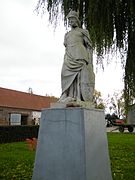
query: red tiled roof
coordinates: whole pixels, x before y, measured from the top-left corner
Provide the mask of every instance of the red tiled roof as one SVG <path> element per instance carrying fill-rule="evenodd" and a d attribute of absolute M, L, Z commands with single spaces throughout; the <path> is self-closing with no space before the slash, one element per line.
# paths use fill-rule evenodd
<path fill-rule="evenodd" d="M 58 100 L 54 97 L 45 96 L 41 96 L 33 94 L 23 92 L 9 89 L 1 88 L 0 86 L 0 107 L 8 107 L 17 108 L 26 109 L 37 110 L 41 110 L 41 109 L 50 107 L 50 103 L 52 102 L 56 102 Z"/>

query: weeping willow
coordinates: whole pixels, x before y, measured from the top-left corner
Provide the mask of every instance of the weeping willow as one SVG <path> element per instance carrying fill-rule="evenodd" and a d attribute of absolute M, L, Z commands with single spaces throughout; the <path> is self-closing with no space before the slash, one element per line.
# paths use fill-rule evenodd
<path fill-rule="evenodd" d="M 126 105 L 129 105 L 131 103 L 131 99 L 135 99 L 135 0 L 38 0 L 36 10 L 38 13 L 42 10 L 43 14 L 46 9 L 49 14 L 49 21 L 57 24 L 59 12 L 61 14 L 64 20 L 65 26 L 67 23 L 66 17 L 71 9 L 79 12 L 79 16 L 81 21 L 81 25 L 84 25 L 89 31 L 93 46 L 99 56 L 101 56 L 112 49 L 113 45 L 115 45 L 116 49 L 123 53 L 123 56 L 126 56 L 125 73 L 124 79 L 125 85 L 125 93 Z"/>

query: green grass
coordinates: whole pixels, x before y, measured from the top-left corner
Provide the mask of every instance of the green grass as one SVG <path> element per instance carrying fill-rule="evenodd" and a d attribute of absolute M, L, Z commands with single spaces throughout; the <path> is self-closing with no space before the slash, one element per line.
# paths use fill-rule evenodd
<path fill-rule="evenodd" d="M 34 163 L 35 151 L 30 151 L 27 146 L 28 145 L 24 142 L 20 142 L 16 143 L 0 144 L 0 180 L 31 180 L 33 167 Z M 113 178 L 115 180 L 135 180 L 135 134 L 123 133 L 124 134 L 116 133 L 108 133 L 107 136 L 108 136 L 109 150 L 110 155 L 112 172 Z"/>
<path fill-rule="evenodd" d="M 35 152 L 29 150 L 26 143 L 24 142 L 16 142 L 18 143 L 14 143 L 0 144 L 0 180 L 30 180 L 32 176 L 32 171 L 34 162 Z"/>
<path fill-rule="evenodd" d="M 108 133 L 108 140 L 110 157 L 111 163 L 112 175 L 114 180 L 135 180 L 135 134 L 126 133 L 120 134 L 122 133 Z"/>

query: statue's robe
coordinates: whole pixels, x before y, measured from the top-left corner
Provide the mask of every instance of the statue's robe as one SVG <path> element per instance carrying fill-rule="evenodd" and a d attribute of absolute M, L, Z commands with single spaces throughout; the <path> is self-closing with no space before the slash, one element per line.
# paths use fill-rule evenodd
<path fill-rule="evenodd" d="M 64 42 L 65 48 L 66 46 L 65 52 L 64 61 L 61 74 L 61 78 L 62 94 L 66 93 L 66 96 L 74 98 L 76 100 L 88 101 L 92 101 L 94 88 L 95 82 L 95 78 L 93 70 L 92 59 L 92 47 L 90 42 L 89 35 L 88 31 L 80 28 L 75 28 L 65 34 Z M 62 100 L 63 101 L 62 95 L 60 101 Z"/>

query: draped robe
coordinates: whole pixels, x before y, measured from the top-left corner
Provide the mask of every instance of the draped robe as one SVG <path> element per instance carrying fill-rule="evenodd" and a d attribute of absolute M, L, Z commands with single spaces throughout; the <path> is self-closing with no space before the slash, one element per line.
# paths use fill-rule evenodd
<path fill-rule="evenodd" d="M 61 81 L 62 93 L 61 97 L 59 101 L 64 101 L 68 97 L 69 97 L 76 101 L 80 100 L 83 101 L 92 101 L 94 88 L 95 82 L 95 78 L 93 70 L 92 59 L 92 47 L 91 45 L 88 31 L 77 27 L 78 28 L 73 29 L 67 33 L 65 34 L 64 43 L 65 47 L 65 51 L 64 60 L 61 73 Z"/>

